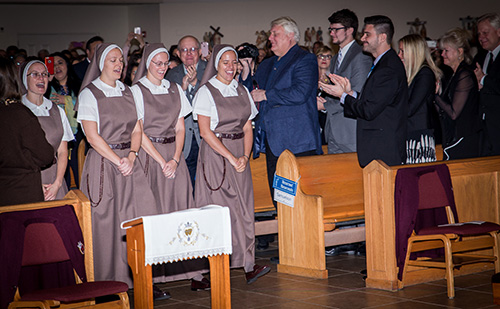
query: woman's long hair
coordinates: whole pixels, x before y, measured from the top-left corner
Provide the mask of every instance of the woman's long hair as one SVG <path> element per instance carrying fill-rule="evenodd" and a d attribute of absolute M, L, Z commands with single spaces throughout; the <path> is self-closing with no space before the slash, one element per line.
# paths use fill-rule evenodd
<path fill-rule="evenodd" d="M 67 57 L 63 53 L 59 52 L 52 53 L 49 57 L 58 57 L 62 58 L 65 62 L 67 67 L 67 82 L 66 84 L 73 96 L 78 96 L 80 89 L 81 83 L 74 71 L 72 65 Z M 62 87 L 59 82 L 55 77 L 49 83 L 49 88 L 48 86 L 44 97 L 50 98 L 51 88 L 54 88 L 58 93 Z"/>
<path fill-rule="evenodd" d="M 429 48 L 427 45 L 427 43 L 423 37 L 417 34 L 409 34 L 400 39 L 399 42 L 402 44 L 404 52 L 404 64 L 406 71 L 408 85 L 410 85 L 413 80 L 417 74 L 423 66 L 428 66 L 433 72 L 436 78 L 436 80 L 440 80 L 442 76 L 442 72 L 437 66 L 433 60 L 431 56 Z"/>
<path fill-rule="evenodd" d="M 17 68 L 11 60 L 4 58 L 0 58 L 0 100 L 1 104 L 9 104 L 12 102 L 20 101 L 21 98 L 20 91 L 18 72 Z"/>

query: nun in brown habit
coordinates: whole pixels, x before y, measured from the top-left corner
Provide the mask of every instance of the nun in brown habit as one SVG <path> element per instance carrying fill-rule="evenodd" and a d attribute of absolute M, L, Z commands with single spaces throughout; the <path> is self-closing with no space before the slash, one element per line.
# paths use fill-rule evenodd
<path fill-rule="evenodd" d="M 74 139 L 69 122 L 63 108 L 59 107 L 43 96 L 48 86 L 49 76 L 47 68 L 44 63 L 38 60 L 33 60 L 21 67 L 20 74 L 22 82 L 21 86 L 22 98 L 22 103 L 29 108 L 38 119 L 43 130 L 46 138 L 54 149 L 54 155 L 56 163 L 41 172 L 44 197 L 45 200 L 63 199 L 68 190 L 64 177 L 68 162 L 68 142 Z"/>
<path fill-rule="evenodd" d="M 253 140 L 251 119 L 255 117 L 258 112 L 248 90 L 234 79 L 238 62 L 237 53 L 230 45 L 216 45 L 206 69 L 199 89 L 193 101 L 194 108 L 193 112 L 194 118 L 198 120 L 200 134 L 203 138 L 200 147 L 195 187 L 195 203 L 197 207 L 213 204 L 230 207 L 233 251 L 230 262 L 232 268 L 244 267 L 247 283 L 251 283 L 261 276 L 267 274 L 270 270 L 269 266 L 260 266 L 255 264 L 254 207 L 252 178 L 248 161 L 251 151 Z"/>
<path fill-rule="evenodd" d="M 142 143 L 139 158 L 143 165 L 145 174 L 156 200 L 161 208 L 161 213 L 169 213 L 194 207 L 192 187 L 188 169 L 182 152 L 185 134 L 184 117 L 192 112 L 192 108 L 183 90 L 178 84 L 169 82 L 164 77 L 168 69 L 169 53 L 162 43 L 154 43 L 146 45 L 131 89 L 137 105 L 144 114 Z M 208 280 L 202 276 L 202 271 L 207 272 L 206 259 L 153 265 L 153 282 L 162 282 L 186 279 L 192 279 L 191 286 L 192 290 L 204 290 L 209 289 L 210 285 Z"/>
<path fill-rule="evenodd" d="M 82 126 L 88 141 L 92 148 L 88 151 L 82 175 L 81 189 L 91 202 L 92 210 L 92 219 L 95 280 L 116 280 L 126 282 L 131 289 L 133 286 L 131 273 L 128 266 L 125 236 L 125 231 L 120 229 L 120 222 L 141 216 L 159 214 L 160 210 L 149 187 L 142 167 L 136 157 L 141 144 L 143 115 L 138 112 L 130 88 L 119 81 L 123 67 L 123 58 L 121 49 L 115 44 L 104 43 L 98 46 L 83 81 L 76 108 L 78 112 L 77 120 Z"/>
<path fill-rule="evenodd" d="M 44 195 L 41 178 L 41 168 L 52 165 L 54 157 L 54 150 L 47 140 L 36 116 L 26 107 L 21 103 L 20 86 L 18 79 L 18 69 L 10 59 L 0 58 L 0 180 L 0 206 L 38 202 L 44 201 Z"/>

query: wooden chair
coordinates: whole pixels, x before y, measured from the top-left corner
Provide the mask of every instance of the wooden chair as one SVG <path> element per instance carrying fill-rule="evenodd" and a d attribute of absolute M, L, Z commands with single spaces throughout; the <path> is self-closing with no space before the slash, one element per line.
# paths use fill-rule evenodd
<path fill-rule="evenodd" d="M 398 226 L 408 213 L 414 213 L 413 218 L 406 219 L 414 229 L 408 240 L 406 256 L 402 273 L 402 288 L 405 281 L 409 266 L 436 268 L 445 269 L 447 282 L 447 292 L 450 299 L 454 298 L 454 269 L 472 263 L 494 262 L 497 273 L 500 269 L 498 233 L 500 229 L 500 225 L 491 222 L 457 224 L 458 220 L 453 194 L 450 175 L 446 165 L 400 169 L 396 177 L 396 230 L 401 233 L 405 229 Z M 467 252 L 492 248 L 493 255 L 471 253 Z M 444 254 L 434 251 L 426 251 L 436 249 L 444 250 Z M 400 201 L 406 205 L 397 205 Z M 408 181 L 405 185 L 400 182 Z M 404 189 L 411 192 L 403 192 Z M 398 200 L 398 195 L 402 198 Z"/>
<path fill-rule="evenodd" d="M 79 190 L 71 190 L 63 200 L 0 207 L 0 250 L 2 254 L 0 260 L 3 284 L 13 282 L 17 285 L 26 288 L 6 291 L 2 289 L 0 293 L 1 307 L 7 306 L 14 295 L 14 301 L 10 303 L 9 308 L 50 308 L 54 307 L 61 308 L 89 307 L 106 308 L 129 308 L 129 302 L 127 293 L 128 287 L 126 283 L 110 281 L 94 282 L 90 211 L 90 206 L 88 200 Z M 56 262 L 58 269 L 64 268 L 63 275 L 59 277 L 58 282 L 51 282 L 49 288 L 39 289 L 37 285 L 28 286 L 17 278 L 22 270 L 24 279 L 29 272 L 29 268 L 37 267 L 42 270 L 49 266 L 50 276 L 56 276 L 52 271 Z M 95 305 L 95 298 L 116 294 L 116 300 Z"/>

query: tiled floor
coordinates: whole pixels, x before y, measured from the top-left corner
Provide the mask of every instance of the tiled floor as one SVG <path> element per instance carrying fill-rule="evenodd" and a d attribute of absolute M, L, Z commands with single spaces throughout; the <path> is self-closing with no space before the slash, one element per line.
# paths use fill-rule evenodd
<path fill-rule="evenodd" d="M 345 254 L 334 257 L 327 257 L 328 278 L 319 280 L 278 273 L 276 269 L 276 264 L 271 263 L 270 257 L 277 256 L 277 248 L 271 246 L 269 250 L 256 253 L 256 264 L 267 264 L 272 266 L 272 272 L 250 285 L 245 284 L 244 273 L 242 269 L 231 270 L 231 288 L 232 308 L 357 308 L 394 308 L 413 309 L 442 308 L 500 308 L 493 304 L 491 281 L 493 271 L 458 277 L 455 280 L 456 295 L 454 300 L 447 299 L 446 281 L 442 280 L 409 287 L 397 292 L 393 292 L 366 288 L 360 271 L 366 268 L 365 263 L 365 257 Z M 194 292 L 190 291 L 190 281 L 179 281 L 160 285 L 161 288 L 170 292 L 173 298 L 167 300 L 155 302 L 155 308 L 210 308 L 210 291 Z M 129 296 L 133 307 L 133 291 Z"/>

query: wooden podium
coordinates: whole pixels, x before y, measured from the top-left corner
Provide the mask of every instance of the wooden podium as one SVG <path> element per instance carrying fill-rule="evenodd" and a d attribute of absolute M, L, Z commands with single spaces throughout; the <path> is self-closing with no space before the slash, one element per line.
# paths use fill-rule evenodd
<path fill-rule="evenodd" d="M 131 268 L 133 273 L 134 289 L 134 304 L 135 308 L 153 308 L 152 271 L 151 265 L 146 266 L 145 259 L 145 245 L 143 223 L 142 217 L 138 219 L 124 223 L 122 227 L 127 228 L 127 253 L 128 263 Z M 211 304 L 212 308 L 231 308 L 229 260 L 229 255 L 225 254 L 219 254 L 217 255 L 209 256 L 211 285 Z"/>

